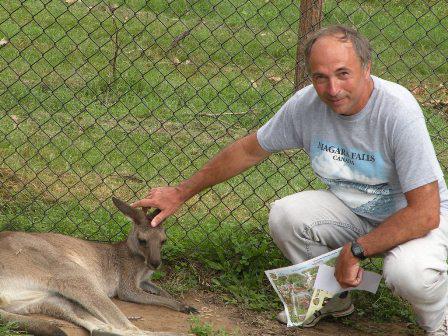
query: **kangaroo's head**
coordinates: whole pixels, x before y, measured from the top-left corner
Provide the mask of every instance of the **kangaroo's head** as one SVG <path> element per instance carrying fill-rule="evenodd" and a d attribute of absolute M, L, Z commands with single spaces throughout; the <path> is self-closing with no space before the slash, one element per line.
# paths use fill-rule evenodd
<path fill-rule="evenodd" d="M 133 227 L 127 239 L 127 245 L 131 253 L 138 255 L 144 258 L 146 266 L 155 269 L 161 264 L 161 248 L 166 239 L 165 229 L 161 226 L 151 227 L 150 223 L 153 217 L 157 215 L 161 210 L 157 209 L 150 214 L 145 214 L 142 210 L 133 208 L 124 202 L 114 197 L 113 202 L 118 209 L 119 210 L 133 221 Z"/>

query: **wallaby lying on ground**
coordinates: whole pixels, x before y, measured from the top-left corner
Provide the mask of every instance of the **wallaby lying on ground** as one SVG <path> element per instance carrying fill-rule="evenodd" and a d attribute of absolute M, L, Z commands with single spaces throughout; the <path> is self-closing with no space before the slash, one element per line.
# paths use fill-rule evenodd
<path fill-rule="evenodd" d="M 124 301 L 165 306 L 186 313 L 196 313 L 195 309 L 171 298 L 169 294 L 149 281 L 149 275 L 161 264 L 161 248 L 166 238 L 164 230 L 161 226 L 153 228 L 148 224 L 158 211 L 148 216 L 141 210 L 132 208 L 114 197 L 113 202 L 118 209 L 133 220 L 134 224 L 126 241 L 110 244 L 91 242 L 59 234 L 47 233 L 0 232 L 0 321 L 4 323 L 13 321 L 17 323 L 19 328 L 35 335 L 64 336 L 65 332 L 50 322 L 35 317 L 23 315 L 39 313 L 68 320 L 87 329 L 92 336 L 137 335 L 151 335 L 178 336 L 182 334 L 142 331 L 134 326 L 110 299 L 115 296 Z"/>

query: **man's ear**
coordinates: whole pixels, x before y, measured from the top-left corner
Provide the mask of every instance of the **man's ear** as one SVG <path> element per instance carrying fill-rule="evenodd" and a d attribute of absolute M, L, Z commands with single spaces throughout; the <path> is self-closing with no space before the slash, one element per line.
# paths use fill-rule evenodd
<path fill-rule="evenodd" d="M 364 67 L 365 77 L 367 80 L 370 76 L 371 72 L 371 61 Z"/>

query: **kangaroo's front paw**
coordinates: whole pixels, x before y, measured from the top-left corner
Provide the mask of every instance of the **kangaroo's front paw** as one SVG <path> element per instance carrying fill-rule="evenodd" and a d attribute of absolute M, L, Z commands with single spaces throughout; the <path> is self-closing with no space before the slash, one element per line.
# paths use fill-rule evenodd
<path fill-rule="evenodd" d="M 111 329 L 104 328 L 106 329 L 96 329 L 91 331 L 91 336 L 123 336 L 123 333 L 120 333 L 116 331 L 112 331 Z"/>
<path fill-rule="evenodd" d="M 129 329 L 121 330 L 123 329 L 117 329 L 109 325 L 106 325 L 101 328 L 92 330 L 91 335 L 92 336 L 141 336 L 141 330 L 134 326 L 133 326 Z"/>
<path fill-rule="evenodd" d="M 199 314 L 199 311 L 195 308 L 191 306 L 186 305 L 182 308 L 181 312 L 188 314 Z"/>

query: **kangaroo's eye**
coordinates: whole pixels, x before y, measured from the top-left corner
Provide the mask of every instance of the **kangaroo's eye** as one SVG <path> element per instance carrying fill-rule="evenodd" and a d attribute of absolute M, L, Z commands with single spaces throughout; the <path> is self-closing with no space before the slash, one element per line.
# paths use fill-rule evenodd
<path fill-rule="evenodd" d="M 138 239 L 138 242 L 140 246 L 146 246 L 146 240 L 142 239 Z"/>

